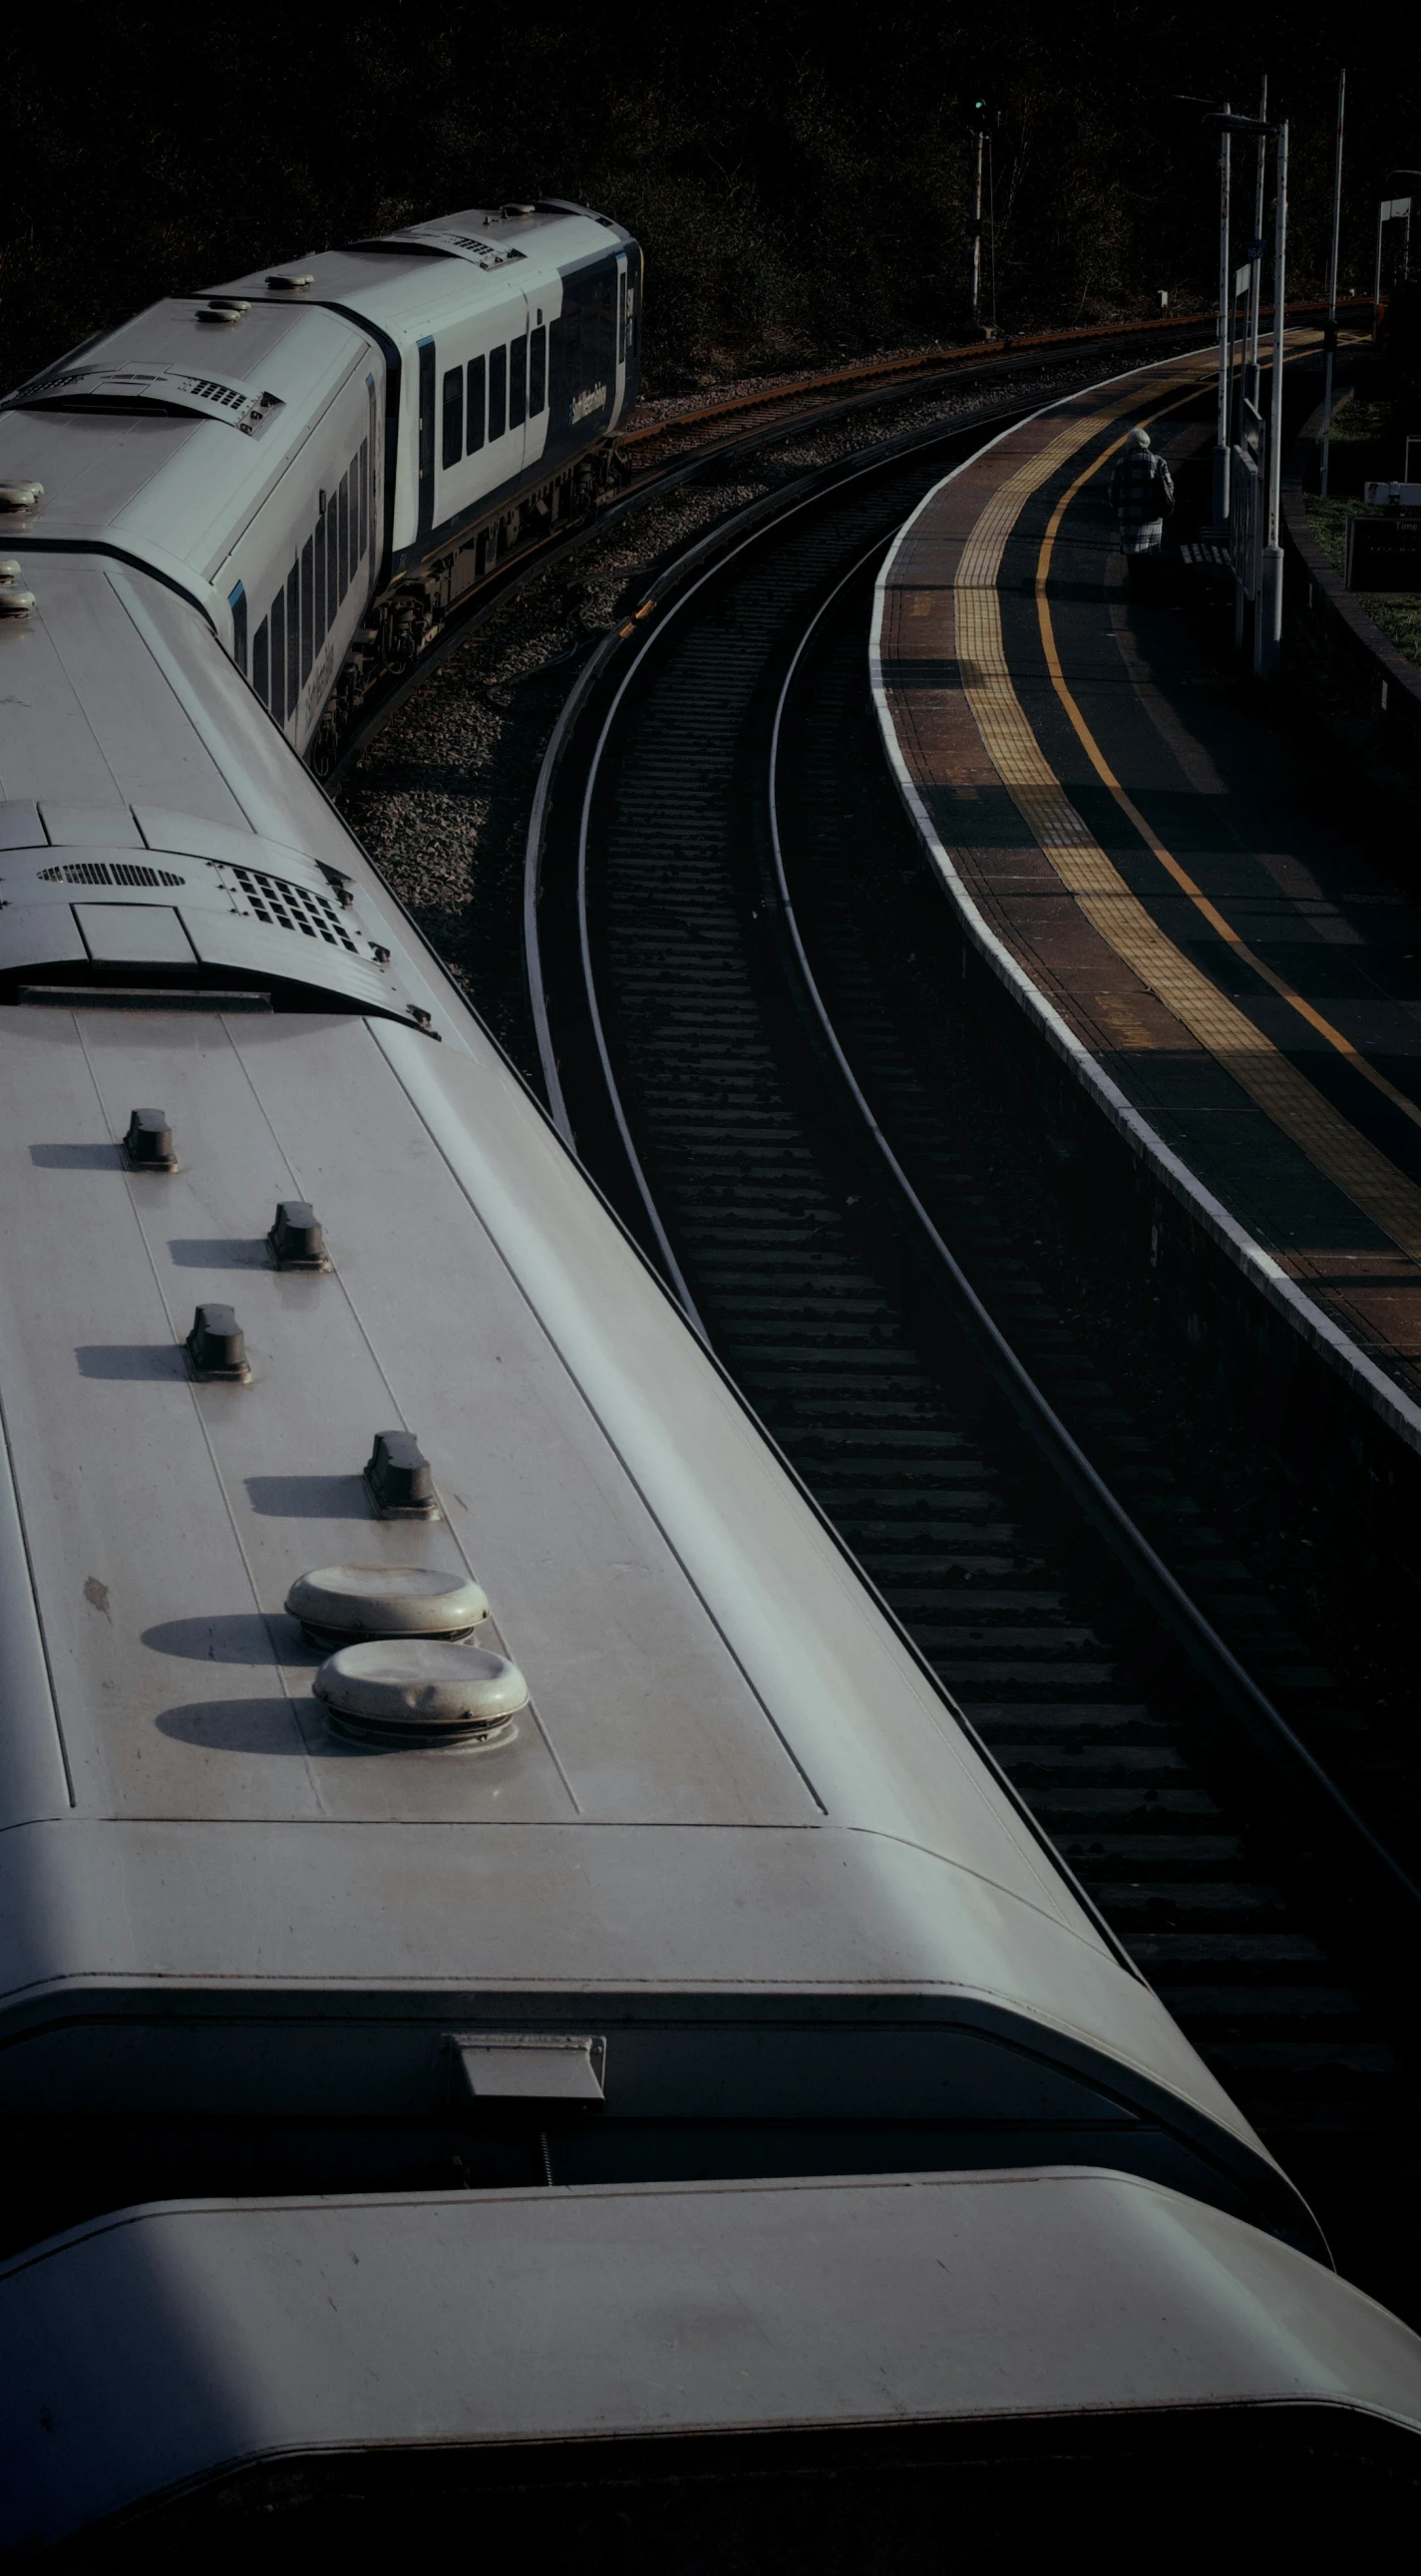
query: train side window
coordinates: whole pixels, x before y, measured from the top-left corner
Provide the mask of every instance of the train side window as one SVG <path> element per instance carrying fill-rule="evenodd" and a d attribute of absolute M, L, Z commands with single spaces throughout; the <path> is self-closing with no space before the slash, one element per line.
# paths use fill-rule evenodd
<path fill-rule="evenodd" d="M 278 721 L 284 723 L 286 708 L 285 639 L 285 606 L 284 591 L 279 590 L 273 600 L 270 611 L 271 709 Z"/>
<path fill-rule="evenodd" d="M 328 510 L 323 510 L 317 520 L 314 535 L 314 606 L 315 646 L 318 651 L 325 640 L 329 625 L 327 575 L 327 540 Z"/>
<path fill-rule="evenodd" d="M 351 460 L 346 479 L 349 495 L 349 534 L 348 557 L 350 579 L 354 583 L 359 559 L 359 524 L 358 455 Z"/>
<path fill-rule="evenodd" d="M 446 470 L 461 461 L 463 453 L 463 369 L 457 366 L 444 372 L 442 392 L 442 466 Z"/>
<path fill-rule="evenodd" d="M 233 623 L 233 658 L 237 668 L 245 675 L 247 670 L 248 612 L 244 585 L 239 582 L 228 597 Z"/>
<path fill-rule="evenodd" d="M 616 355 L 619 363 L 624 362 L 627 354 L 626 324 L 627 314 L 626 274 L 618 269 L 618 298 L 616 336 Z"/>
<path fill-rule="evenodd" d="M 364 439 L 360 446 L 358 468 L 359 492 L 359 524 L 358 551 L 359 559 L 363 561 L 366 555 L 369 538 L 369 469 L 368 465 L 369 441 Z"/>
<path fill-rule="evenodd" d="M 338 552 L 338 505 L 336 492 L 333 488 L 328 498 L 325 516 L 326 540 L 327 626 L 332 629 L 336 622 L 340 594 Z"/>
<path fill-rule="evenodd" d="M 509 347 L 509 428 L 521 426 L 526 418 L 527 402 L 527 334 L 512 341 Z"/>
<path fill-rule="evenodd" d="M 286 689 L 285 712 L 288 717 L 295 713 L 300 693 L 300 569 L 299 562 L 293 565 L 286 582 Z"/>
<path fill-rule="evenodd" d="M 507 413 L 507 349 L 501 345 L 490 351 L 488 366 L 489 399 L 488 404 L 488 437 L 491 442 L 504 435 Z"/>
<path fill-rule="evenodd" d="M 269 633 L 268 624 L 265 618 L 257 629 L 252 645 L 252 687 L 259 698 L 265 705 L 270 699 Z"/>
<path fill-rule="evenodd" d="M 308 538 L 303 547 L 300 562 L 300 628 L 301 642 L 300 673 L 302 684 L 310 677 L 314 647 L 314 592 L 313 585 L 314 551 L 313 540 Z"/>
<path fill-rule="evenodd" d="M 467 452 L 472 453 L 481 448 L 485 437 L 485 358 L 481 355 L 469 361 L 467 372 Z"/>
<path fill-rule="evenodd" d="M 540 326 L 531 333 L 529 348 L 529 388 L 528 411 L 531 418 L 537 418 L 545 409 L 547 339 L 546 326 Z"/>
<path fill-rule="evenodd" d="M 336 493 L 337 527 L 338 582 L 339 599 L 343 602 L 349 585 L 349 495 L 347 482 L 342 478 Z"/>

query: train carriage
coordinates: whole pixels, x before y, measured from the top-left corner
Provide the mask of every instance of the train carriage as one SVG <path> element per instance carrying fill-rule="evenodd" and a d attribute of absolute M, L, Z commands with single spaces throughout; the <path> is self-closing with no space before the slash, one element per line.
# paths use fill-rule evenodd
<path fill-rule="evenodd" d="M 303 762 L 346 675 L 414 597 L 434 621 L 519 510 L 555 504 L 634 394 L 641 270 L 629 237 L 574 209 L 459 216 L 164 307 L 34 382 L 0 412 L 0 470 L 17 559 L 0 625 L 0 1412 L 0 2086 L 11 2147 L 0 2302 L 7 2544 L 119 2564 L 125 2551 L 281 2550 L 464 2526 L 690 2565 L 711 2545 L 779 2565 L 868 2565 L 872 2525 L 904 2566 L 939 2563 L 942 2510 L 989 2485 L 1010 2530 L 1120 2478 L 1239 2456 L 1278 2508 L 1417 2477 L 1421 2352 L 1407 2331 L 1334 2277 L 1309 2210 L 1093 1913 L 390 897 Z"/>
<path fill-rule="evenodd" d="M 523 206 L 467 212 L 157 305 L 20 387 L 0 411 L 0 475 L 47 483 L 42 515 L 19 511 L 13 533 L 39 550 L 77 549 L 153 570 L 197 605 L 294 745 L 323 769 L 335 755 L 339 721 L 377 677 L 409 664 L 458 602 L 508 553 L 571 514 L 594 489 L 639 378 L 641 270 L 638 248 L 618 226 L 574 206 Z"/>

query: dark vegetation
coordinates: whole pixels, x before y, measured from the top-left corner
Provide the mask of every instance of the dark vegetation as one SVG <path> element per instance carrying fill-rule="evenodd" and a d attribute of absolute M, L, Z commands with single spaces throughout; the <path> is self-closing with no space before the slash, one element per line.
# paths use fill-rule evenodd
<path fill-rule="evenodd" d="M 1304 460 L 1305 507 L 1310 528 L 1336 572 L 1345 573 L 1348 518 L 1387 517 L 1388 506 L 1367 503 L 1362 496 L 1370 482 L 1405 478 L 1409 441 L 1421 436 L 1421 284 L 1399 284 L 1386 304 L 1379 346 L 1348 370 L 1355 390 L 1342 400 L 1333 418 L 1327 499 L 1319 497 L 1319 440 L 1310 439 Z M 1415 664 L 1421 667 L 1421 597 L 1405 593 L 1356 593 L 1356 600 L 1389 643 Z"/>
<path fill-rule="evenodd" d="M 1209 304 L 1215 291 L 1213 144 L 1170 94 L 1227 88 L 1235 103 L 1254 107 L 1261 68 L 1294 123 L 1294 285 L 1315 288 L 1325 271 L 1337 49 L 1361 53 L 1337 18 L 1268 0 L 1251 10 L 1170 0 L 902 0 L 878 10 L 830 11 L 810 0 L 732 0 L 696 11 L 680 0 L 634 0 L 625 8 L 371 4 L 276 10 L 261 0 L 206 0 L 206 5 L 31 9 L 6 52 L 4 192 L 0 199 L 0 381 L 11 382 L 148 300 L 447 207 L 540 194 L 575 196 L 618 213 L 647 246 L 650 389 L 675 390 L 723 373 L 956 335 L 965 324 L 971 99 L 984 93 L 992 109 L 997 308 L 1003 328 L 1156 312 L 1160 288 L 1186 311 Z M 1388 1 L 1365 17 L 1366 60 L 1352 62 L 1343 283 L 1369 289 L 1376 194 L 1388 166 L 1421 161 L 1421 58 L 1411 14 Z"/>

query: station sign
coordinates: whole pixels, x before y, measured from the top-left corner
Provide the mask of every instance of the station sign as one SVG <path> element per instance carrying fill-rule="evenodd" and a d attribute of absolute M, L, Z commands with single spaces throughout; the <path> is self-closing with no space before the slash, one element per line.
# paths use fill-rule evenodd
<path fill-rule="evenodd" d="M 1421 519 L 1368 518 L 1348 514 L 1344 585 L 1350 590 L 1377 593 L 1421 593 Z"/>

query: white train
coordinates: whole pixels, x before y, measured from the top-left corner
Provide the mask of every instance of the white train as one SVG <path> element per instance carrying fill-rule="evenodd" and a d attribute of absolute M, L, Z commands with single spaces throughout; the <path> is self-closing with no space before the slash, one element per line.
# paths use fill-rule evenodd
<path fill-rule="evenodd" d="M 582 431 L 611 429 L 634 378 L 640 264 L 628 238 L 563 211 L 449 222 L 308 264 L 294 286 L 230 289 L 232 339 L 179 306 L 69 361 L 0 411 L 12 562 L 0 626 L 0 1848 L 0 2082 L 9 2150 L 0 2292 L 0 2543 L 118 2565 L 135 2543 L 198 2556 L 445 2532 L 619 2551 L 618 2564 L 866 2565 L 849 2487 L 901 2567 L 939 2564 L 943 2513 L 967 2531 L 983 2474 L 1017 2537 L 1105 2467 L 1117 2501 L 1180 2465 L 1241 2457 L 1280 2514 L 1419 2473 L 1421 2345 L 1336 2275 L 1299 2197 L 1071 1884 L 381 884 L 303 762 L 346 661 L 412 584 L 452 582 L 524 490 L 554 506 Z M 502 384 L 527 387 L 516 475 L 488 462 Z M 173 391 L 179 326 L 216 354 L 195 389 Z"/>
<path fill-rule="evenodd" d="M 9 397 L 0 454 L 16 492 L 43 481 L 43 507 L 15 530 L 30 546 L 77 548 L 155 575 L 198 608 L 292 742 L 323 770 L 334 755 L 340 721 L 380 671 L 407 666 L 457 602 L 504 555 L 568 515 L 595 486 L 639 381 L 641 277 L 638 247 L 619 225 L 572 205 L 478 208 L 232 282 L 204 296 L 166 300 L 79 349 Z"/>

